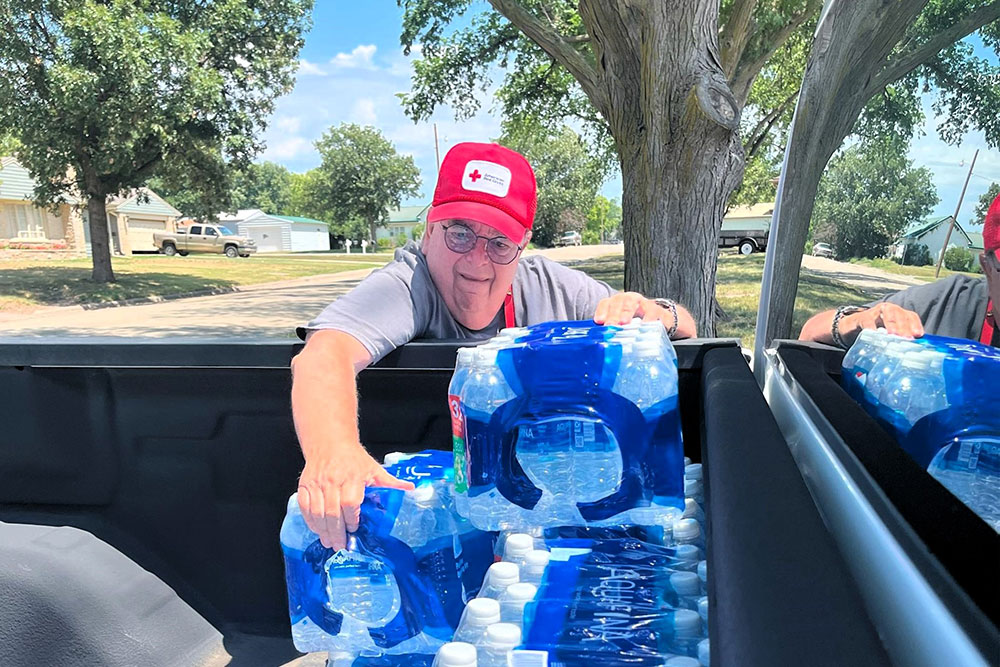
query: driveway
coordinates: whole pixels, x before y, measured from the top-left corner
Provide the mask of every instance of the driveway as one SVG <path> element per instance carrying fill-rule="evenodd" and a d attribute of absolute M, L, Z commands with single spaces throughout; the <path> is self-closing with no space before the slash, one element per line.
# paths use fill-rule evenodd
<path fill-rule="evenodd" d="M 78 307 L 55 308 L 0 323 L 0 336 L 74 336 L 167 337 L 242 337 L 293 338 L 295 327 L 304 324 L 332 301 L 352 288 L 373 269 L 354 271 L 244 287 L 239 292 L 125 307 L 84 310 Z M 803 267 L 880 294 L 922 282 L 909 277 L 886 273 L 877 269 L 812 257 L 803 257 Z M 622 245 L 612 246 L 582 246 L 533 251 L 557 261 L 572 262 L 610 254 L 622 254 Z"/>

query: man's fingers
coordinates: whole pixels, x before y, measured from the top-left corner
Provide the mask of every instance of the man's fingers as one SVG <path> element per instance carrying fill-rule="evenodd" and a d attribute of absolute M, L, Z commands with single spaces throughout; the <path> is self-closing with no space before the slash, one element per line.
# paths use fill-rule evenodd
<path fill-rule="evenodd" d="M 302 515 L 308 527 L 314 532 L 319 534 L 322 527 L 321 508 L 322 510 L 322 498 L 321 494 L 317 495 L 318 492 L 312 492 L 306 487 L 299 487 L 297 497 Z M 318 518 L 315 511 L 317 499 L 319 502 L 319 511 L 320 515 Z"/>
<path fill-rule="evenodd" d="M 357 531 L 360 519 L 360 509 L 364 494 L 364 488 L 363 484 L 355 483 L 346 484 L 341 490 L 341 501 L 342 515 L 344 526 L 347 532 L 352 533 Z"/>
<path fill-rule="evenodd" d="M 610 306 L 611 298 L 604 298 L 599 302 L 594 317 L 595 324 L 605 324 Z"/>
<path fill-rule="evenodd" d="M 416 488 L 412 482 L 400 480 L 393 476 L 380 466 L 372 477 L 371 485 L 380 487 L 400 489 L 405 491 Z"/>
<path fill-rule="evenodd" d="M 319 533 L 323 545 L 336 550 L 343 549 L 346 545 L 346 538 L 344 530 L 339 490 L 332 492 L 328 490 L 324 498 L 324 530 Z"/>

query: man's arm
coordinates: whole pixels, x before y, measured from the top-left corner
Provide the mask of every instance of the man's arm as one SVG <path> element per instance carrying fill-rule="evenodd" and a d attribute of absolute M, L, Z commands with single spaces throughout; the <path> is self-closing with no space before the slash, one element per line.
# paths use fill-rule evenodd
<path fill-rule="evenodd" d="M 918 314 L 890 302 L 880 302 L 862 311 L 842 316 L 838 324 L 838 330 L 845 343 L 850 347 L 863 329 L 885 328 L 888 333 L 916 339 L 925 333 Z M 799 335 L 799 340 L 818 342 L 835 345 L 832 334 L 832 323 L 837 310 L 828 310 L 815 315 L 806 322 Z"/>
<path fill-rule="evenodd" d="M 634 292 L 620 292 L 599 301 L 594 317 L 595 323 L 615 325 L 626 324 L 634 317 L 640 317 L 645 321 L 660 321 L 668 331 L 676 324 L 676 330 L 672 339 L 693 338 L 697 336 L 696 324 L 690 313 L 680 305 L 676 305 L 677 317 L 676 322 L 672 310 L 661 307 L 654 301 Z"/>
<path fill-rule="evenodd" d="M 412 489 L 412 484 L 395 479 L 371 457 L 360 443 L 357 420 L 356 374 L 370 363 L 371 355 L 357 339 L 340 331 L 323 330 L 311 333 L 303 351 L 292 360 L 292 410 L 296 432 L 306 463 L 298 485 L 298 501 L 307 525 L 318 534 L 324 546 L 339 549 L 346 547 L 346 531 L 353 532 L 357 529 L 365 485 Z"/>

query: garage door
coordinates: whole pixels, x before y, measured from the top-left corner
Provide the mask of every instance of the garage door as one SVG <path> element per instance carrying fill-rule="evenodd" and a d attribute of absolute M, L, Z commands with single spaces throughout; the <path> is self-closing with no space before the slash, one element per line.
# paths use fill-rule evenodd
<path fill-rule="evenodd" d="M 157 250 L 153 237 L 154 232 L 162 232 L 166 231 L 166 221 L 158 220 L 148 220 L 132 218 L 127 219 L 128 236 L 130 245 L 133 252 L 156 252 Z"/>
<path fill-rule="evenodd" d="M 282 228 L 278 225 L 272 226 L 262 226 L 246 227 L 247 235 L 256 242 L 258 252 L 278 252 L 283 250 L 282 245 Z"/>

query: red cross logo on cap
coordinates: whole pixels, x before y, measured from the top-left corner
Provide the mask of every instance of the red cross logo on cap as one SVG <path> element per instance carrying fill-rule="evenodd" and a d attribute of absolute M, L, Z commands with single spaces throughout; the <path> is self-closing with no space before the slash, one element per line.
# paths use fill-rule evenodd
<path fill-rule="evenodd" d="M 478 170 L 479 169 L 475 169 L 470 175 L 469 173 L 469 178 L 474 182 L 476 182 L 479 178 L 483 177 L 482 176 Z"/>

